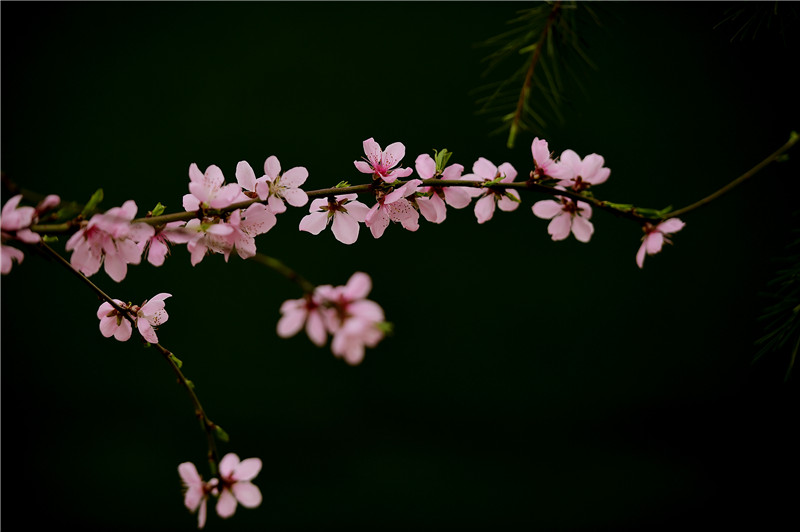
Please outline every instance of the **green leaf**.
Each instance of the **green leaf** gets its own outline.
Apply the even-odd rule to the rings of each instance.
[[[442,173],[449,160],[452,155],[452,152],[450,152],[446,149],[442,149],[440,152],[434,149],[435,155],[436,168],[436,172],[440,174]]]
[[[102,201],[104,196],[102,188],[96,190],[87,203],[81,212],[81,216],[85,218],[92,214],[96,209],[98,204]]]
[[[49,243],[58,242],[58,237],[53,235],[45,235],[41,238],[45,243]]]
[[[229,442],[229,436],[225,431],[223,428],[218,425],[214,426],[216,438],[223,442]]]
[[[513,201],[517,203],[521,203],[521,199],[520,199],[513,195],[508,191],[504,191],[504,196]]]
[[[169,353],[169,358],[178,368],[182,368],[183,362],[174,355],[175,354]]]
[[[162,204],[159,201],[157,204],[151,212],[152,216],[159,216],[164,213],[166,207]]]
[[[394,324],[390,322],[385,321],[379,322],[374,325],[382,332],[387,335],[391,335],[394,330]]]
[[[345,181],[341,181],[333,188],[341,188],[350,187],[351,185],[349,182]]]

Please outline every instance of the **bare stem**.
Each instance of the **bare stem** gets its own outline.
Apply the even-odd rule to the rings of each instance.
[[[208,440],[208,460],[212,475],[216,477],[218,469],[218,457],[215,439],[217,427],[210,419],[205,412],[194,389],[193,385],[184,375],[179,367],[179,363],[174,354],[158,343],[148,345],[156,348],[164,357],[175,373],[179,382],[187,391],[194,406],[196,415],[202,424]],[[38,247],[75,275],[94,291],[98,296],[110,304],[114,309],[131,322],[132,326],[136,330],[136,323],[130,309],[125,308],[120,306],[108,295],[79,271],[74,268],[67,260],[45,243],[41,242]]]
[[[716,199],[753,176],[763,168],[780,157],[785,152],[789,149],[800,139],[800,135],[793,131],[790,135],[789,140],[777,150],[748,171],[710,195],[688,206],[669,213],[664,218],[676,217],[696,209]]]
[[[299,285],[302,290],[306,293],[309,294],[313,293],[316,287],[295,271],[279,260],[261,253],[255,253],[257,254],[249,259],[264,265],[272,269],[285,277],[289,280]]]

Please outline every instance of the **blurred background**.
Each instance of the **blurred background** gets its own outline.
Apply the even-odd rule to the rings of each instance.
[[[163,267],[134,266],[118,285],[102,271],[91,279],[113,297],[135,302],[169,291],[169,321],[158,330],[160,341],[179,356],[210,417],[231,435],[218,449],[264,460],[257,480],[265,501],[223,523],[210,509],[207,530],[446,528],[645,529],[741,523],[766,528],[796,517],[798,375],[783,382],[791,353],[785,349],[752,363],[771,280],[797,225],[798,147],[788,162],[772,165],[725,197],[684,217],[687,227],[640,271],[634,261],[642,230],[633,223],[596,211],[592,243],[553,242],[529,206],[543,197],[527,194],[518,210],[477,225],[471,206],[412,234],[393,224],[378,241],[363,229],[355,246],[340,245],[327,230],[317,237],[295,229],[308,208],[288,210],[256,244],[318,284],[344,284],[355,270],[370,273],[374,287],[369,297],[382,305],[396,331],[353,368],[301,335],[285,341],[274,333],[282,301],[301,296],[297,287],[259,264],[214,255],[192,268],[186,248],[176,247]],[[141,216],[161,201],[169,212],[180,210],[191,163],[220,166],[230,182],[241,159],[260,171],[267,156],[277,155],[285,169],[300,165],[310,170],[306,190],[364,180],[354,167],[366,138],[406,144],[406,167],[420,154],[447,147],[467,170],[478,157],[513,164],[524,177],[532,168],[530,145],[535,133],[522,132],[512,150],[490,116],[477,114],[480,88],[525,63],[526,53],[482,77],[490,49],[476,45],[505,31],[524,3],[2,3],[2,171],[20,187],[81,202],[103,187],[105,210],[135,198]],[[2,280],[2,518],[4,526],[93,530],[193,530],[197,520],[183,506],[177,464],[191,460],[207,478],[206,443],[187,396],[157,352],[99,335],[96,297],[64,269],[31,253]],[[797,18],[779,2],[777,18],[733,38],[748,16],[722,23],[732,10],[768,5],[716,3],[591,3],[600,25],[588,18],[575,28],[597,69],[578,69],[583,88],[565,81],[562,121],[539,132],[555,151],[603,154],[612,178],[595,192],[604,199],[649,207],[684,206],[728,183],[782,145],[800,125],[796,91]]]

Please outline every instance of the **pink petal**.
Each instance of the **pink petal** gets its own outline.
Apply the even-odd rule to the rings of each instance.
[[[117,319],[116,315],[114,316],[105,316],[101,318],[99,324],[99,328],[101,333],[104,337],[108,338],[114,335],[118,327],[117,323]]]
[[[658,224],[656,230],[666,234],[671,234],[680,231],[686,224],[677,218],[671,218],[667,220]]]
[[[353,201],[351,200],[344,205],[346,209],[348,214],[354,218],[357,221],[362,223],[365,222],[366,217],[370,210],[370,208],[364,204],[358,201]]]
[[[353,300],[363,299],[368,295],[372,287],[371,279],[368,274],[361,272],[356,272],[349,279],[345,287],[344,293],[348,299]]]
[[[497,167],[487,159],[480,157],[473,165],[473,173],[483,179],[493,180],[497,174]]]
[[[308,197],[305,191],[298,188],[290,188],[283,191],[283,196],[289,204],[295,207],[300,207],[305,205],[308,201]]]
[[[415,169],[422,179],[427,179],[433,178],[436,170],[436,164],[433,158],[427,154],[420,154],[415,161]]]
[[[127,271],[127,265],[118,254],[109,255],[105,255],[104,268],[107,274],[116,282],[120,282],[125,278]]]
[[[114,335],[115,339],[119,341],[126,341],[131,338],[132,332],[132,328],[131,323],[127,319],[123,318],[121,322]]]
[[[229,488],[223,488],[218,500],[216,507],[217,514],[222,518],[227,518],[232,516],[235,512],[237,505],[237,500]]]
[[[240,462],[236,467],[232,478],[239,481],[249,481],[256,477],[262,468],[262,461],[258,458],[249,458]]]
[[[374,172],[373,168],[366,162],[364,161],[354,161],[354,164],[358,171],[368,174],[373,174]]]
[[[237,166],[235,175],[238,183],[244,190],[255,191],[256,185],[256,176],[251,166],[245,161],[240,161]]]
[[[273,155],[266,159],[264,166],[265,174],[273,181],[279,176],[281,169],[280,163],[277,157]]]
[[[539,139],[538,137],[533,140],[531,147],[531,151],[535,164],[540,167],[544,165],[550,158],[550,153],[547,141],[543,139]]]
[[[308,336],[314,344],[320,347],[325,344],[327,337],[326,330],[321,315],[317,312],[310,312],[306,324],[306,332]]]
[[[639,248],[636,255],[636,262],[639,268],[643,268],[643,265],[646,253],[646,245],[644,241]]]
[[[234,453],[228,453],[219,461],[219,472],[221,477],[229,478],[233,473],[240,462],[238,455]]]
[[[650,233],[646,236],[644,241],[648,254],[655,254],[661,251],[663,244],[664,238],[663,234],[657,231],[655,231]]]
[[[454,164],[445,168],[442,173],[442,178],[449,180],[456,180],[461,179],[461,175],[464,169],[462,165],[458,164]]]
[[[237,184],[232,183],[221,187],[214,198],[209,203],[209,207],[217,209],[226,207],[232,204],[238,197],[241,192],[241,187]]]
[[[285,312],[279,320],[277,324],[277,333],[280,338],[288,338],[294,336],[302,328],[305,321],[307,313],[304,306],[302,308],[298,308]]]
[[[359,233],[359,223],[355,218],[347,213],[337,212],[334,216],[332,227],[332,231],[336,239],[345,244],[351,244],[356,241]]]
[[[417,203],[420,208],[420,212],[429,222],[440,224],[446,219],[446,206],[444,201],[435,191],[432,196],[425,201],[420,201],[424,199],[419,197]],[[427,216],[423,211],[423,203],[429,212]]]
[[[384,150],[382,159],[385,167],[388,168],[392,168],[398,164],[403,158],[405,154],[405,146],[400,142],[396,142],[391,144]]]
[[[443,187],[445,200],[451,207],[458,209],[464,208],[471,203],[472,197],[467,191],[459,187]]]
[[[281,184],[286,187],[296,188],[304,184],[308,176],[308,170],[304,167],[294,167],[284,173],[281,177]]]
[[[194,486],[202,484],[202,480],[195,466],[192,462],[184,462],[179,465],[178,468],[179,475],[186,486]]]
[[[362,300],[353,302],[349,305],[348,310],[353,316],[372,322],[380,322],[385,319],[384,310],[375,302],[370,300],[362,299]],[[365,297],[368,294],[364,294]]]
[[[363,148],[366,155],[369,161],[374,168],[379,165],[381,161],[382,155],[382,151],[379,144],[372,138],[363,141]]]
[[[321,210],[326,210],[322,208],[327,207],[329,202],[326,198],[317,198],[312,201],[310,205],[309,212],[311,213],[318,212]],[[337,195],[337,199],[339,198]]]
[[[268,206],[273,213],[276,214],[284,213],[287,209],[283,201],[275,196],[270,196],[268,202]]]
[[[581,201],[577,201],[577,206],[580,211],[580,215],[587,220],[591,218],[593,212],[590,204]]]
[[[558,241],[566,239],[570,232],[572,222],[570,213],[562,212],[563,213],[553,218],[548,226],[548,233],[550,234],[553,241]]]
[[[22,262],[24,258],[24,255],[22,251],[11,246],[0,246],[0,255],[2,255],[2,273],[7,274],[11,271],[12,265],[12,260],[15,260],[18,264]]]
[[[198,529],[203,529],[206,522],[207,516],[207,497],[202,497],[198,513]]]
[[[474,211],[478,222],[480,224],[484,223],[492,218],[495,210],[495,200],[493,194],[487,194],[476,202]]]
[[[314,212],[303,217],[299,225],[299,230],[308,232],[317,236],[327,226],[328,216],[328,212]]]
[[[572,220],[572,225],[571,230],[576,239],[583,243],[589,242],[594,230],[593,225],[590,221],[580,216],[574,216]]]
[[[185,211],[194,211],[199,210],[201,201],[192,194],[187,194],[183,196],[183,207]]]
[[[380,238],[384,233],[390,222],[389,216],[384,209],[377,209],[370,223],[369,216],[367,217],[366,224],[369,228],[374,238]]]
[[[550,219],[564,212],[562,203],[554,200],[542,200],[535,203],[532,207],[533,214],[538,217],[544,219]]]
[[[139,318],[137,321],[137,327],[140,333],[149,343],[154,344],[158,343],[158,339],[156,334],[153,328],[149,322],[145,319]]]
[[[508,183],[513,182],[517,175],[516,169],[509,163],[505,162],[498,167],[498,171],[505,176],[501,181]]]
[[[519,206],[521,202],[516,202],[509,198],[503,195],[498,201],[498,207],[502,210],[506,212],[510,212],[516,210]],[[520,199],[518,191],[513,190],[507,190],[506,192],[517,198],[518,200]]]
[[[258,487],[250,482],[237,482],[232,487],[233,494],[240,504],[247,508],[254,508],[259,506],[262,501],[262,495]]]

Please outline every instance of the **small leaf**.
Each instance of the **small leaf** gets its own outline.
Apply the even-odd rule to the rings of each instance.
[[[53,235],[45,235],[41,238],[45,243],[49,243],[58,242],[58,237]]]
[[[341,188],[350,187],[351,185],[349,182],[345,181],[341,181],[333,188]]]
[[[164,205],[159,202],[157,204],[151,212],[152,217],[153,216],[159,216],[164,213],[164,212],[166,208]]]
[[[511,194],[510,192],[506,191],[505,190],[504,195],[505,197],[517,203],[521,203],[521,199]]]
[[[218,425],[213,426],[215,430],[215,434],[218,439],[223,442],[229,442],[229,436],[225,431],[223,428]]]
[[[182,368],[183,362],[174,355],[175,354],[169,353],[169,358],[178,368]]]
[[[89,216],[95,210],[97,206],[103,199],[104,194],[102,188],[96,190],[81,212],[81,215],[85,218]]]
[[[450,152],[446,149],[442,149],[440,152],[434,149],[435,155],[436,168],[436,172],[440,174],[442,173],[449,160],[452,155],[452,152]]]
[[[394,324],[390,322],[385,321],[379,322],[374,325],[382,332],[387,335],[391,335],[394,330]]]

